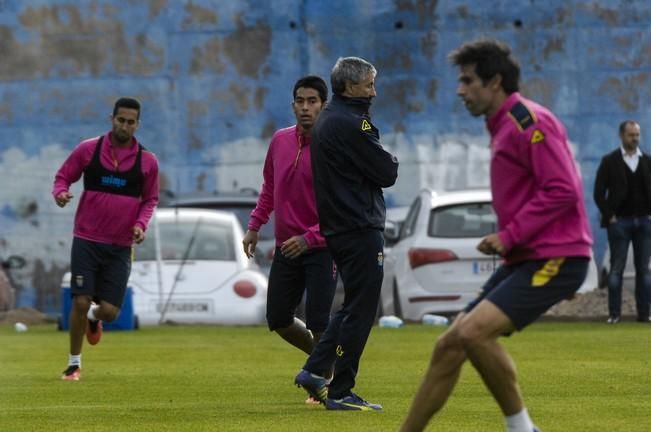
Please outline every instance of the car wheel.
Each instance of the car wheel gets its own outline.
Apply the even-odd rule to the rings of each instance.
[[[393,297],[394,315],[402,319],[403,315],[400,301],[400,297],[398,292],[398,288],[397,281],[394,280],[393,287]]]

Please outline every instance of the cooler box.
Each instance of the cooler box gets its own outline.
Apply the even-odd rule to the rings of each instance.
[[[127,287],[123,304],[120,312],[117,318],[113,321],[109,323],[103,321],[103,330],[132,330],[137,328],[137,320],[134,313],[133,300],[133,290],[129,287]],[[62,287],[62,315],[59,321],[59,330],[69,330],[69,316],[72,303],[72,299],[70,293],[70,287]]]

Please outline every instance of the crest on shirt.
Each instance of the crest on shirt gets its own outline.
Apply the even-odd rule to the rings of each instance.
[[[76,275],[75,278],[75,283],[77,287],[83,287],[84,283],[84,279],[83,275]]]
[[[361,124],[361,130],[363,131],[367,131],[372,129],[372,128],[369,122],[365,119],[364,119]]]
[[[536,129],[533,133],[531,139],[531,143],[534,144],[538,143],[544,140],[545,138],[545,136],[540,130]]]

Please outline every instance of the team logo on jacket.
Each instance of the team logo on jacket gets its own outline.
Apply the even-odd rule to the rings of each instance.
[[[336,350],[336,354],[338,357],[342,357],[344,353],[344,351],[341,345],[337,345]]]
[[[372,129],[372,128],[369,122],[365,119],[364,119],[361,124],[361,130],[363,131],[367,131]]]
[[[383,265],[383,258],[384,260],[383,254],[382,252],[378,252],[377,255],[377,261],[378,267],[382,267]]]
[[[83,287],[84,282],[84,278],[83,275],[76,275],[75,278],[75,282],[77,287]]]
[[[109,176],[102,176],[101,179],[101,185],[107,187],[111,187],[122,188],[126,186],[127,184],[127,180],[123,178],[116,177],[112,175],[107,175]]]
[[[545,136],[540,130],[536,129],[533,133],[531,139],[531,143],[534,144],[538,143],[544,140],[545,138]]]

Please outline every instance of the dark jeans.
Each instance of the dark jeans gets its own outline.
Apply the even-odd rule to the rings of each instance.
[[[621,313],[622,281],[624,268],[626,263],[628,249],[631,242],[633,246],[635,273],[635,295],[637,314],[637,319],[648,321],[649,313],[649,304],[651,288],[651,276],[649,272],[649,261],[651,253],[651,220],[647,217],[621,217],[613,224],[608,225],[607,229],[610,252],[610,272],[608,276],[608,299],[609,315],[619,317]]]
[[[304,369],[315,374],[324,375],[335,365],[334,376],[328,391],[328,398],[338,399],[350,395],[354,386],[360,359],[376,316],[383,276],[383,237],[379,230],[363,230],[325,238],[342,277],[344,288],[344,301],[341,309],[331,319],[327,329],[305,364]]]

